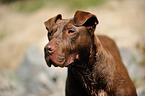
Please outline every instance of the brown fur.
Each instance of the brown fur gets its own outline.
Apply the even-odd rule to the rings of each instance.
[[[46,45],[44,49],[45,53],[45,59],[49,67],[53,64],[54,66],[67,67],[68,67],[68,74],[66,84],[66,96],[121,96],[137,96],[135,87],[129,76],[127,71],[124,65],[123,65],[119,51],[114,41],[106,36],[102,36],[100,35],[96,36],[94,35],[94,31],[96,26],[99,22],[95,15],[92,14],[88,12],[81,11],[77,11],[72,19],[62,19],[61,15],[60,14],[55,17],[52,18],[45,22],[45,25],[48,31],[48,38],[50,42]]]

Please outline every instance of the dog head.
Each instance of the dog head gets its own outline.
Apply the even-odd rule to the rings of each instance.
[[[58,66],[63,67],[67,66],[76,60],[76,59],[81,60],[85,54],[89,53],[91,45],[91,39],[94,33],[95,28],[98,23],[96,16],[90,13],[82,11],[77,11],[72,19],[62,19],[61,13],[56,16],[50,19],[44,23],[48,32],[48,37],[49,43],[47,44],[46,45],[44,49],[45,54],[45,58],[46,62],[49,67],[53,64],[56,68]]]

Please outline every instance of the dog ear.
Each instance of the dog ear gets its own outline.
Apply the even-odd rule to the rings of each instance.
[[[77,27],[81,26],[85,26],[91,29],[92,30],[94,30],[96,26],[99,22],[96,16],[88,12],[81,11],[77,11],[74,16],[74,21],[73,21],[75,26],[79,26]]]
[[[49,19],[50,20],[45,21],[44,23],[48,30],[58,21],[56,20],[61,20],[62,19],[62,15],[60,14],[58,14],[58,15],[54,17]]]

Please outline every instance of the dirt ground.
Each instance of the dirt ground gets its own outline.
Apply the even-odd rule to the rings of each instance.
[[[15,71],[15,70],[19,65],[22,61],[24,57],[26,49],[30,46],[34,44],[38,45],[43,55],[43,48],[48,41],[46,35],[47,34],[45,29],[44,22],[46,20],[60,13],[62,14],[63,18],[72,18],[75,12],[76,11],[69,11],[65,9],[67,9],[65,6],[54,8],[47,6],[44,7],[32,13],[26,14],[28,13],[23,13],[15,11],[13,7],[16,5],[9,6],[0,4],[0,9],[0,71],[8,70],[11,71]],[[110,0],[110,1],[98,7],[99,6],[90,7],[84,10],[95,14],[98,18],[100,22],[96,30],[96,34],[103,34],[108,36],[114,39],[119,47],[124,47],[135,48],[139,41],[140,42],[144,42],[145,38],[145,0]]]

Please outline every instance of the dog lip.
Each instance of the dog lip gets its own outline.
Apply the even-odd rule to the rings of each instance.
[[[53,54],[51,55],[45,54],[45,60],[48,66],[51,67],[52,64],[54,67],[59,67],[57,66],[61,67],[64,67],[64,65],[66,61],[66,59],[64,57],[56,56]]]
[[[68,58],[63,57],[65,56],[60,56],[53,54],[51,55],[45,54],[45,59],[48,66],[51,67],[52,64],[54,67],[59,67],[57,66],[62,67],[67,67],[75,61],[73,60],[77,58],[74,56],[68,56]]]
[[[51,58],[51,60],[53,63],[52,64],[56,67],[60,66],[60,67],[63,67],[64,64],[66,60],[65,58],[62,59],[62,58],[53,58],[53,56],[51,55],[49,56]],[[60,59],[61,59],[61,60]]]
[[[52,64],[49,56],[45,56],[45,60],[49,68],[50,67],[51,67]]]

